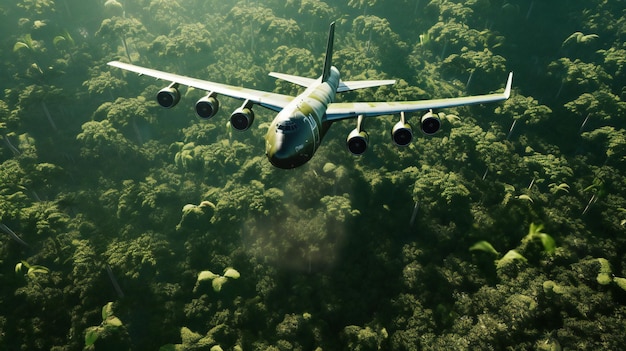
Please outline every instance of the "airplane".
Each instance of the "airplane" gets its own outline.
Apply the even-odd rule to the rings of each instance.
[[[331,22],[322,74],[316,79],[274,72],[269,72],[270,76],[302,86],[306,88],[298,97],[212,82],[138,66],[118,61],[110,61],[108,65],[139,74],[171,82],[168,86],[160,90],[155,97],[160,106],[167,109],[174,107],[180,101],[179,84],[206,91],[207,95],[199,99],[195,105],[196,114],[205,120],[215,116],[219,109],[218,95],[223,95],[244,101],[230,116],[230,124],[235,130],[244,131],[251,127],[254,120],[253,106],[258,105],[277,112],[266,134],[266,156],[273,166],[284,169],[289,169],[301,166],[309,161],[319,147],[324,136],[335,121],[356,118],[356,126],[349,134],[346,142],[348,150],[355,155],[363,154],[368,147],[369,137],[363,126],[364,119],[369,117],[400,114],[400,119],[394,126],[391,133],[393,142],[399,146],[407,146],[413,139],[412,127],[406,120],[405,113],[419,111],[427,111],[419,120],[421,132],[426,135],[432,135],[440,130],[441,122],[437,114],[433,113],[433,109],[475,104],[503,101],[510,97],[512,82],[512,71],[508,77],[504,92],[473,96],[413,101],[375,102],[335,102],[336,94],[353,90],[394,84],[396,80],[373,80],[345,81],[341,80],[339,71],[332,63],[335,22]]]

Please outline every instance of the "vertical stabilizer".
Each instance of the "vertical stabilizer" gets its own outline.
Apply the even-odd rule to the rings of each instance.
[[[330,75],[330,71],[332,64],[333,45],[334,41],[334,36],[335,22],[330,23],[330,27],[327,45],[325,58],[322,77],[322,82],[326,81]]]

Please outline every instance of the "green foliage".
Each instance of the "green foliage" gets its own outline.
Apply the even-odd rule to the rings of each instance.
[[[47,267],[39,265],[32,265],[27,262],[23,260],[16,264],[15,269],[15,273],[18,275],[27,275],[31,279],[36,279],[39,274],[48,274],[51,272]]]
[[[223,276],[213,273],[210,271],[203,271],[199,273],[197,278],[196,285],[196,289],[200,283],[206,281],[211,281],[212,287],[215,292],[220,292],[224,284],[230,279],[239,279],[240,275],[238,271],[231,267],[227,267],[224,271]]]
[[[122,327],[123,325],[122,321],[114,315],[113,310],[113,302],[109,302],[103,306],[101,314],[102,318],[102,323],[98,326],[94,326],[90,327],[85,330],[85,346],[89,346],[94,345],[101,336],[108,332],[112,329],[116,329]]]
[[[494,254],[494,255],[499,256],[499,252],[492,246],[492,244],[486,241],[479,241],[473,245],[468,249],[471,251],[482,251]]]
[[[543,228],[543,224],[536,224],[531,222],[529,229],[527,234],[522,241],[522,244],[526,244],[534,240],[539,239],[543,247],[544,251],[548,254],[554,254],[556,247],[556,243],[554,239],[548,234],[542,232]]]
[[[206,336],[200,334],[193,331],[187,327],[182,327],[180,330],[180,337],[182,340],[182,344],[168,344],[160,347],[159,350],[162,351],[179,350],[202,349],[206,349],[210,351],[219,351],[223,350],[221,346],[214,341],[213,336],[215,328],[208,332]]]
[[[203,271],[198,274],[198,275],[197,281],[199,282],[207,280],[211,281],[216,278],[220,276],[209,271]]]
[[[7,49],[0,52],[4,76],[0,85],[0,263],[16,263],[14,272],[0,272],[0,349],[15,350],[314,350],[619,349],[624,346],[625,222],[624,129],[626,64],[623,1],[590,0],[585,2],[440,0],[383,2],[375,0],[327,1],[121,1],[21,0],[0,5],[0,27]],[[255,105],[256,125],[244,134],[227,128],[228,115],[243,102],[220,96],[221,112],[211,121],[194,120],[193,102],[206,92],[181,87],[181,103],[174,109],[159,109],[153,95],[168,83],[113,70],[105,63],[113,58],[197,78],[294,95],[302,88],[267,76],[270,70],[316,78],[319,74],[329,21],[337,20],[334,61],[345,79],[397,79],[397,85],[340,94],[337,101],[423,100],[499,91],[508,71],[514,69],[513,95],[507,102],[434,110],[444,123],[439,136],[417,138],[406,148],[396,148],[388,137],[396,117],[367,119],[365,126],[371,137],[369,151],[356,159],[343,150],[345,137],[354,126],[350,122],[333,124],[314,158],[305,166],[288,172],[271,167],[265,158],[263,137],[275,112]],[[417,132],[420,114],[406,115]],[[207,267],[231,267],[217,273],[201,270]],[[123,289],[119,302],[103,304]]]
[[[503,257],[496,261],[496,268],[498,269],[502,269],[511,264],[512,264],[517,261],[526,262],[528,261],[525,257],[515,250],[509,250]]]
[[[240,277],[240,273],[236,270],[232,268],[228,267],[230,268],[226,268],[224,272],[224,277],[233,279],[237,279]]]
[[[574,32],[574,33],[569,36],[569,37],[565,39],[562,45],[563,46],[571,45],[572,43],[583,44],[591,43],[600,37],[596,34],[588,34],[586,35],[581,32]]]
[[[596,278],[597,282],[602,285],[606,285],[610,283],[612,279],[610,275],[612,272],[610,264],[606,259],[602,258],[598,258],[598,261],[600,265],[600,269],[598,274]]]
[[[383,342],[388,338],[388,334],[385,328],[378,330],[374,330],[368,326],[364,328],[353,325],[349,325],[344,328],[343,333],[346,340],[346,347],[351,350],[363,351],[368,350],[379,350]]]

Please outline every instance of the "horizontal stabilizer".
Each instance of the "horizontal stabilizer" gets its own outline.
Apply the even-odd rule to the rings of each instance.
[[[337,89],[337,92],[343,92],[360,89],[366,88],[375,87],[386,85],[390,85],[395,84],[396,80],[361,80],[357,81],[341,81]]]
[[[341,81],[337,89],[337,93],[344,92],[354,90],[395,84],[396,80],[360,80],[356,81]],[[268,74],[275,78],[280,79],[302,86],[306,88],[313,84],[313,83],[317,81],[316,79],[286,74],[282,73],[272,72]]]
[[[274,72],[270,72],[269,75],[273,77],[293,83],[304,87],[309,87],[312,83],[316,81],[315,79],[298,76],[280,73]]]

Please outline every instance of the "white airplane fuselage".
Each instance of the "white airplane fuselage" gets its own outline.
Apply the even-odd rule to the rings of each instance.
[[[265,137],[266,143],[266,155],[268,159],[274,166],[285,169],[298,167],[310,160],[320,145],[323,137],[330,126],[330,122],[322,122],[329,104],[335,101],[336,94],[340,79],[340,73],[337,68],[333,66],[327,79],[323,82],[321,77],[298,96],[281,111],[277,115],[272,122]]]

